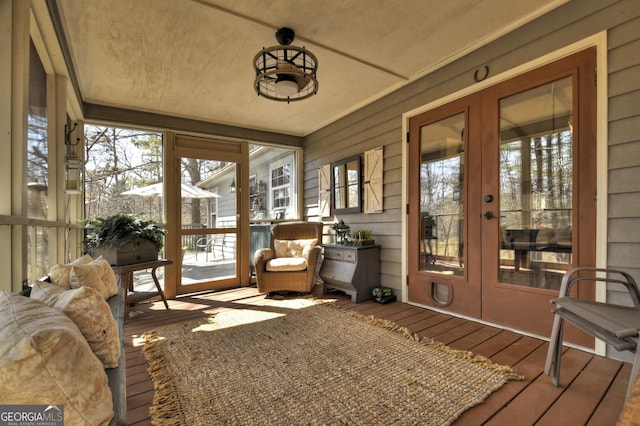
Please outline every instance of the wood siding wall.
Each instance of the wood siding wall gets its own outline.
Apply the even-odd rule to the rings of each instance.
[[[608,266],[624,268],[640,282],[640,33],[640,2],[636,0],[617,1],[591,0],[574,0],[526,25],[390,94],[381,99],[306,137],[304,147],[304,205],[307,219],[317,220],[318,187],[318,168],[326,164],[384,145],[384,212],[380,214],[351,214],[339,215],[354,229],[365,227],[371,229],[377,244],[381,244],[381,284],[400,291],[403,281],[401,276],[402,216],[406,213],[402,200],[403,173],[402,148],[405,138],[402,132],[402,114],[474,85],[474,72],[479,69],[481,76],[485,65],[489,67],[491,77],[603,31],[608,31],[608,92],[609,96],[608,163]],[[609,299],[619,298],[615,289],[609,289]],[[323,219],[328,225],[335,218]]]
[[[628,270],[640,284],[640,15],[640,2],[633,2],[636,9],[621,11],[620,16],[626,19],[608,31],[608,145],[608,201],[609,205],[608,222],[608,266]],[[626,301],[621,295],[618,288],[610,288],[608,294],[609,300],[615,303],[622,303]]]

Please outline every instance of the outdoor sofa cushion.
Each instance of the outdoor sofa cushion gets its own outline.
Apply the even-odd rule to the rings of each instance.
[[[104,367],[94,354],[75,323],[59,310],[47,306],[43,302],[20,295],[2,291],[0,295],[0,384],[0,401],[6,405],[55,405],[57,409],[63,407],[65,424],[74,425],[98,425],[107,424],[113,416],[113,402]]]
[[[76,289],[66,290],[54,284],[38,281],[33,285],[30,297],[43,302],[47,305],[63,312],[75,323],[89,344],[93,352],[103,364],[105,368],[112,368],[117,367],[120,356],[121,348],[118,326],[111,312],[109,305],[97,291],[90,287],[83,287]]]

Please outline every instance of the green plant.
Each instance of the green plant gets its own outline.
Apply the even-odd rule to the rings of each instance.
[[[355,239],[360,240],[370,240],[372,235],[372,231],[368,229],[364,229],[360,230],[357,230],[352,233],[352,237]]]
[[[350,232],[350,226],[348,225],[341,219],[340,221],[331,225],[331,229],[335,232],[337,237],[338,243],[344,244],[349,240]]]
[[[350,226],[345,223],[344,220],[341,219],[340,221],[333,224],[332,224],[330,228],[334,231],[337,232],[341,232],[348,231],[350,228]]]
[[[82,243],[84,249],[86,253],[92,253],[96,247],[113,248],[120,247],[128,243],[135,243],[141,240],[147,240],[154,244],[158,250],[162,249],[165,234],[165,230],[154,222],[149,220],[144,220],[133,214],[120,213],[104,218],[98,218],[86,221],[87,227],[92,230],[86,236]]]

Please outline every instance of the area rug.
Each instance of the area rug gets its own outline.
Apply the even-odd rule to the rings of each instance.
[[[157,425],[205,425],[226,424],[249,425],[310,425],[343,424],[384,425],[395,424],[448,425],[467,409],[480,403],[509,380],[522,379],[509,367],[496,365],[487,359],[467,352],[454,350],[432,340],[419,338],[391,322],[378,320],[330,305],[307,302],[287,305],[284,300],[281,306],[248,306],[242,309],[230,309],[210,317],[159,328],[145,334],[144,353],[150,365],[149,370],[155,389],[155,399],[150,411],[152,422]]]

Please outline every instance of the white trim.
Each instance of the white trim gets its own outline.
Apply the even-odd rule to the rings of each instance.
[[[596,268],[606,268],[608,261],[608,142],[608,68],[607,63],[608,53],[607,32],[603,31],[595,36],[595,44],[597,48],[597,80],[596,129],[596,171],[597,175],[596,188],[597,193],[596,216]],[[607,286],[605,282],[596,282],[595,301],[607,302]],[[597,355],[606,356],[606,342],[596,338],[595,351]]]
[[[402,209],[408,204],[408,170],[407,166],[408,146],[405,139],[409,128],[409,120],[417,115],[484,89],[516,76],[550,63],[593,46],[597,47],[597,109],[596,113],[597,127],[596,139],[597,171],[597,185],[598,201],[596,209],[596,267],[607,267],[607,166],[608,126],[607,51],[607,32],[603,31],[572,44],[494,76],[490,77],[485,80],[406,112],[402,116]],[[405,211],[402,216],[401,275],[402,284],[400,300],[407,302],[407,287],[408,219]],[[606,301],[606,283],[598,283],[596,290],[596,301]],[[605,355],[605,343],[596,340],[596,354]]]

